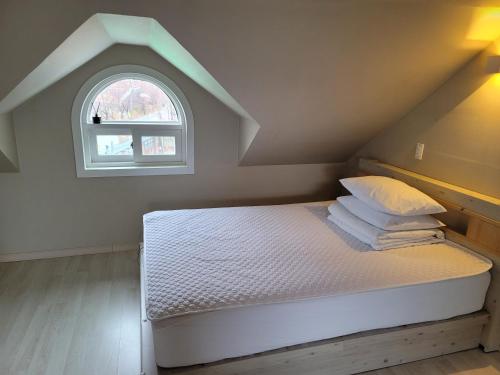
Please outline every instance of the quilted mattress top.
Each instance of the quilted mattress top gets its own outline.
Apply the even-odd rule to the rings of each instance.
[[[159,211],[144,215],[144,266],[147,316],[151,321],[182,315],[250,305],[275,303],[347,294],[386,288],[392,288],[478,275],[491,269],[491,262],[451,242],[378,251],[374,251],[327,220],[327,203],[319,204],[287,205]]]

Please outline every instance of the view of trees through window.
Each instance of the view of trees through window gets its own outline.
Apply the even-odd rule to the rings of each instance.
[[[142,146],[142,151],[144,155],[176,155],[175,141],[175,137],[169,136],[146,136],[141,138]]]
[[[152,83],[144,80],[132,79],[122,79],[111,84],[99,93],[92,104],[91,113],[93,117],[97,109],[102,121],[133,121],[135,122],[178,121],[177,112],[171,100],[159,87]]]

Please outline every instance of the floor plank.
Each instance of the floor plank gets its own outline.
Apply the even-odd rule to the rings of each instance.
[[[70,375],[138,375],[140,371],[140,333],[139,270],[137,252],[126,252],[9,263],[0,263],[0,375],[36,374]],[[472,350],[365,373],[371,375],[484,375],[500,374],[500,352],[486,354],[478,350]]]
[[[139,281],[137,251],[125,252],[0,264],[0,374],[5,375],[31,374],[72,375],[86,374],[107,375],[113,374],[136,375],[140,374]]]

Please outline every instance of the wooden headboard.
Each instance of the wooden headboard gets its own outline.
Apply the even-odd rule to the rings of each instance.
[[[482,343],[486,351],[500,350],[500,307],[497,302],[500,297],[500,199],[488,196],[387,164],[368,159],[360,159],[357,175],[378,175],[391,177],[404,182],[424,192],[447,208],[447,213],[434,215],[448,226],[445,229],[447,239],[460,244],[477,252],[493,260],[494,266],[491,272],[492,280],[486,301],[485,307],[491,315],[490,320],[484,331]]]

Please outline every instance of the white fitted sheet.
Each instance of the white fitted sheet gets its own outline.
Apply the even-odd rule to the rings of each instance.
[[[476,276],[392,289],[377,290],[363,293],[284,303],[249,306],[174,317],[152,322],[155,358],[158,365],[162,367],[173,367],[186,366],[248,355],[288,346],[337,337],[363,331],[445,319],[477,311],[482,308],[490,279],[489,271]]]
[[[489,282],[491,262],[452,243],[420,246],[375,252],[328,221],[327,202],[307,206],[295,205],[159,212],[146,215],[144,222],[145,240],[143,278],[147,315],[152,322],[156,359],[159,366],[170,367],[184,366],[251,354],[290,345],[330,338],[366,330],[448,318],[481,310]]]

